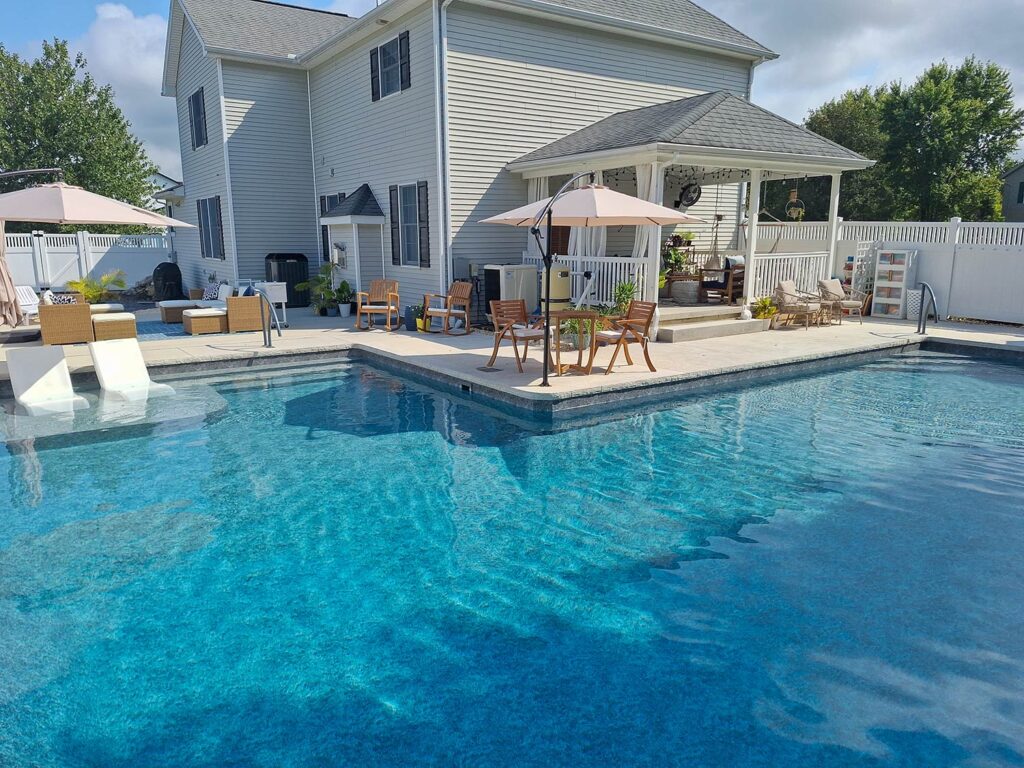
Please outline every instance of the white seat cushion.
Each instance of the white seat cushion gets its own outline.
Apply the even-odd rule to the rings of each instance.
[[[101,323],[108,322],[134,320],[136,319],[134,315],[130,313],[120,312],[113,312],[109,313],[105,313],[93,316],[92,319],[93,323]]]
[[[193,303],[196,308],[205,309],[217,309],[226,311],[227,307],[226,301],[221,301],[217,300],[211,301],[203,301],[201,300]]]
[[[602,330],[597,333],[597,338],[616,340],[622,335],[622,330]]]
[[[398,311],[398,307],[394,306],[375,304],[368,304],[363,307],[364,311],[366,309],[385,310]]]
[[[92,314],[117,313],[124,312],[124,305],[117,303],[107,303],[105,304],[96,304],[90,305],[90,310]]]
[[[515,334],[518,339],[539,338],[543,338],[544,334],[543,329],[516,329]]]
[[[198,317],[215,317],[227,315],[227,309],[207,308],[198,308],[183,311],[183,317],[197,318]]]
[[[198,301],[192,300],[170,300],[158,302],[157,306],[161,308],[193,308],[198,305]]]

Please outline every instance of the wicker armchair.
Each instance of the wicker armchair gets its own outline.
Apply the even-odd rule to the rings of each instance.
[[[39,320],[43,345],[54,345],[84,343],[95,341],[95,336],[90,305],[83,303],[52,305],[40,304],[39,309]]]
[[[863,325],[863,306],[866,301],[866,294],[844,286],[839,279],[834,278],[829,280],[819,280],[818,285],[822,303],[831,307],[831,316],[837,316],[841,325],[845,311],[851,315],[857,317]]]
[[[804,320],[805,329],[808,329],[812,322],[820,326],[822,307],[819,297],[799,290],[796,286],[795,281],[789,280],[779,282],[775,290],[775,301],[779,311],[780,318],[786,316],[786,325],[791,325],[794,320],[800,318]]]
[[[269,311],[261,296],[250,296],[248,297],[228,297],[227,302],[227,309],[228,329],[229,333],[249,331],[262,331],[269,318]]]

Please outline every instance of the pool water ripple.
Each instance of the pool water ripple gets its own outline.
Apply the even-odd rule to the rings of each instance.
[[[1006,365],[924,354],[833,373],[685,400],[663,410],[553,431],[531,428],[356,363],[306,376],[248,378],[215,386],[220,404],[204,418],[94,441],[12,441],[0,466],[0,623],[0,764],[54,766],[217,765],[682,765],[742,766],[1024,765],[1024,615],[1024,369]]]

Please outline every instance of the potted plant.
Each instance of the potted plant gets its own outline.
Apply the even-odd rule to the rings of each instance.
[[[692,231],[687,231],[680,234],[680,237],[682,241],[683,247],[691,247],[695,239],[695,235]]]
[[[352,310],[352,300],[354,294],[350,285],[347,281],[342,280],[335,292],[335,298],[337,302],[339,313],[341,317],[350,317]]]
[[[629,305],[636,295],[638,287],[636,283],[631,281],[625,281],[617,284],[613,292],[613,296],[614,306],[613,310],[616,314],[625,315],[628,310]]]
[[[669,269],[662,269],[659,273],[658,290],[659,288],[659,298],[670,298],[670,290],[668,283]]]
[[[334,314],[337,315],[337,301],[336,292],[333,286],[333,273],[335,266],[330,263],[325,263],[317,274],[308,281],[296,285],[296,289],[300,291],[310,291],[311,304],[317,315],[324,316],[329,314],[331,307],[335,310]]]
[[[67,282],[67,286],[70,291],[83,294],[87,304],[94,304],[106,302],[113,298],[112,288],[126,289],[125,274],[124,270],[117,270],[101,276],[98,280],[91,277],[86,277],[80,280],[72,280]]]
[[[771,297],[762,297],[753,302],[751,306],[752,317],[763,321],[765,330],[768,330],[774,326],[776,318],[778,314],[778,309]]]
[[[417,321],[422,318],[423,308],[423,304],[417,305],[410,305],[406,307],[404,319],[405,321],[405,327],[407,331],[414,332],[418,331],[418,326]]]
[[[424,333],[429,332],[430,326],[430,319],[425,316],[425,307],[419,304],[416,308],[416,326],[418,331]]]

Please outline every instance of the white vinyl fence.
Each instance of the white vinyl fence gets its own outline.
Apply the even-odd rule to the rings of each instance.
[[[98,235],[82,231],[72,234],[7,234],[6,239],[6,257],[15,285],[28,285],[38,290],[44,288],[63,288],[69,280],[76,280],[86,276],[97,277],[118,270],[124,270],[128,287],[153,274],[155,266],[171,258],[171,243],[165,235],[122,236],[116,235]]]
[[[917,278],[919,282],[928,282],[936,292],[941,315],[1024,324],[1024,223],[966,223],[956,218],[947,222],[841,222],[839,226],[836,260],[831,266],[832,274],[840,277],[845,260],[854,255],[859,242],[871,242],[880,247],[917,250]],[[763,223],[758,224],[758,249],[766,255],[822,252],[827,249],[828,227],[826,223]]]

